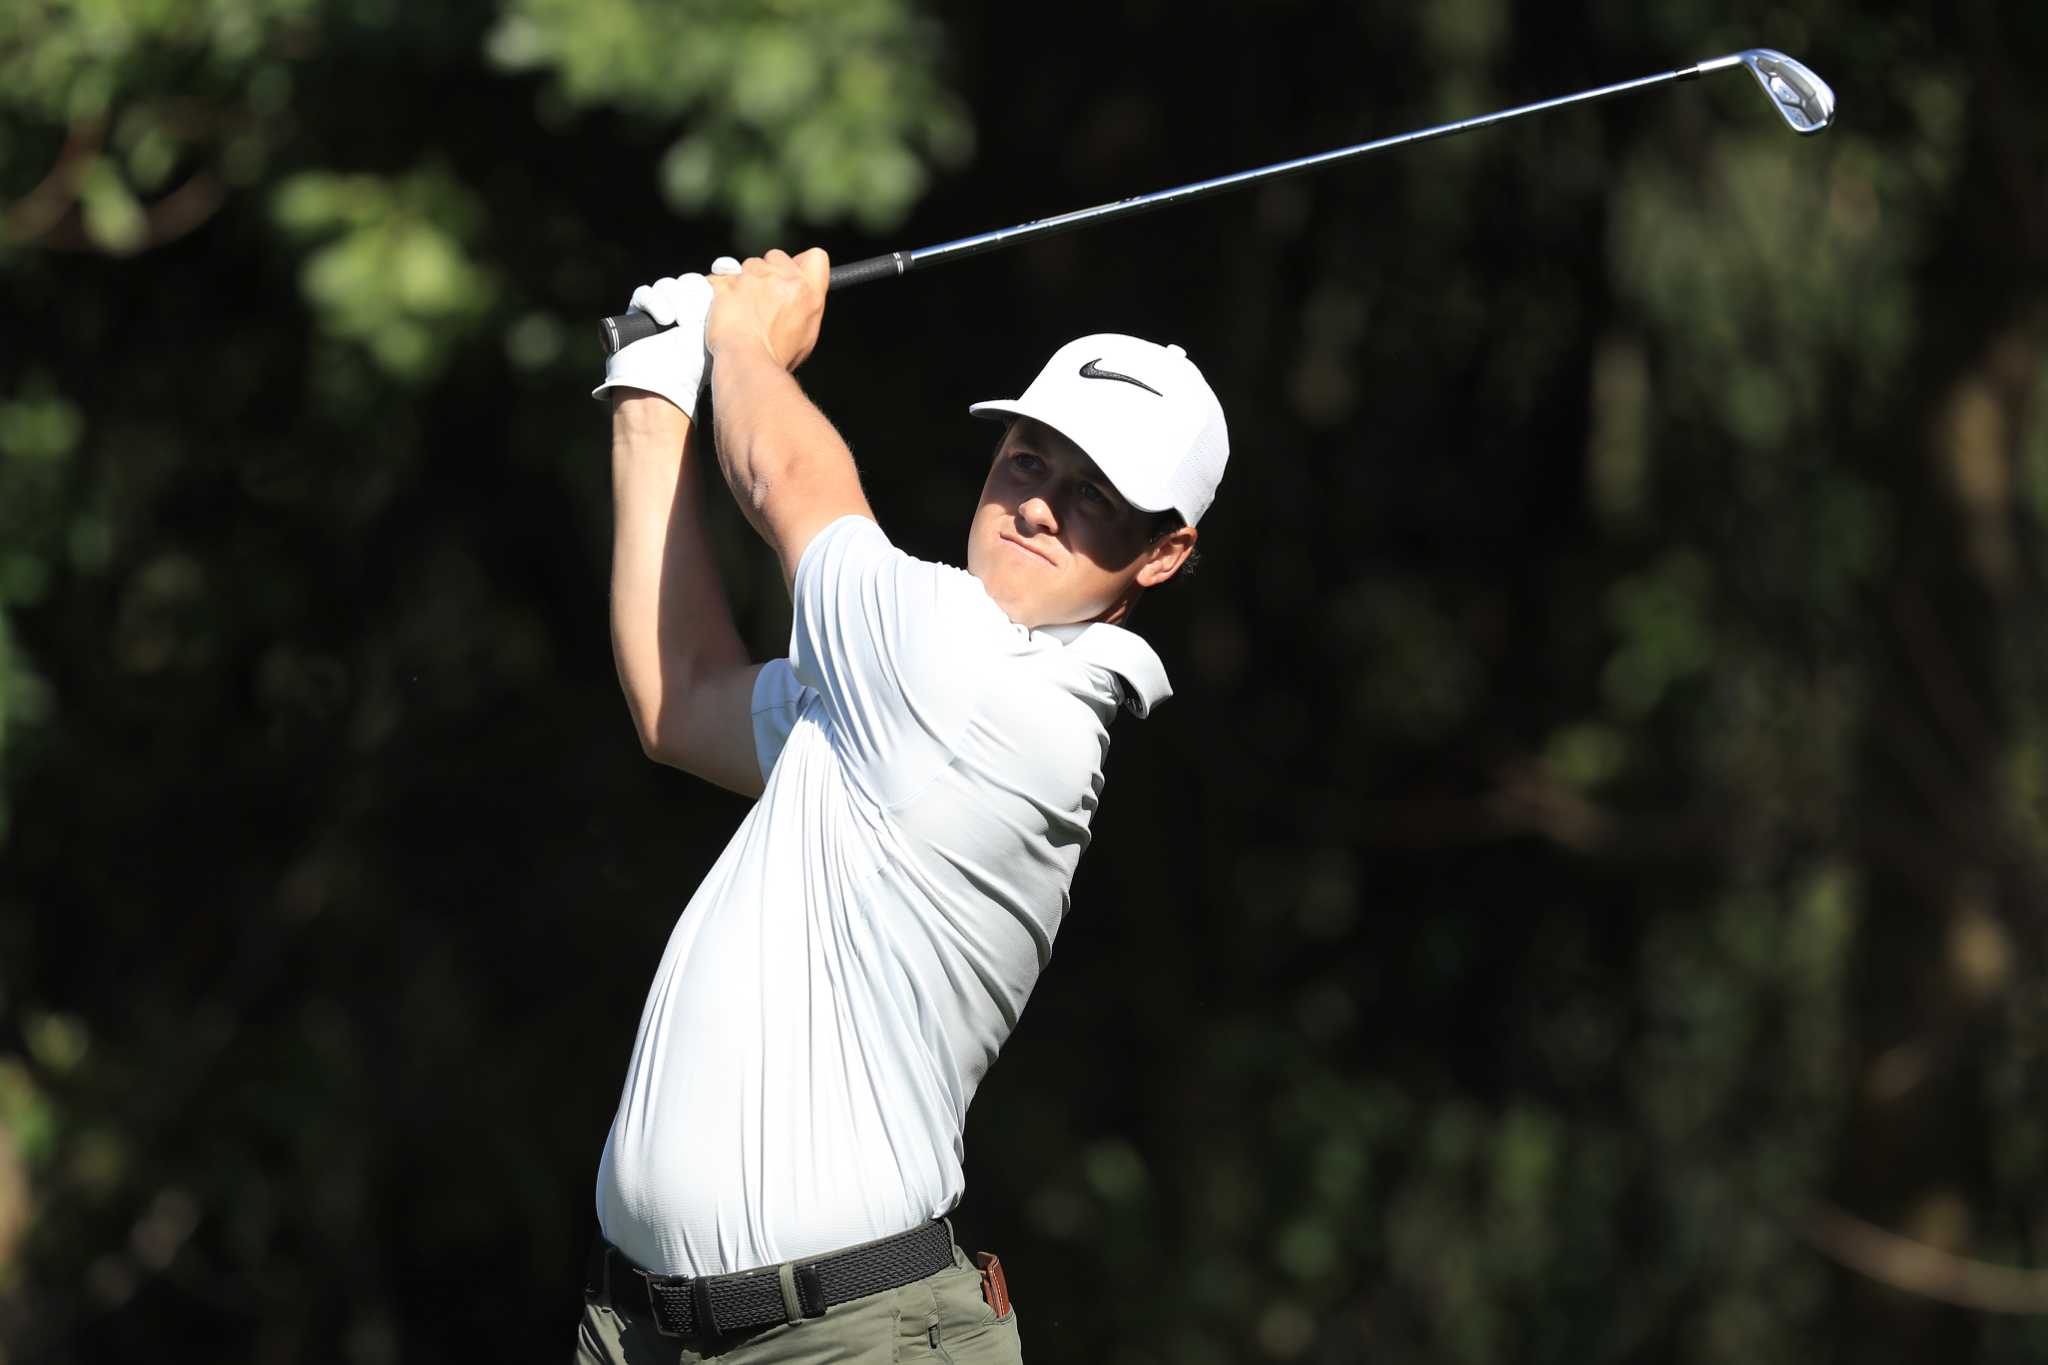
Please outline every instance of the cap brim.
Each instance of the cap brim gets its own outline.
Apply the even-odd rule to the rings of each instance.
[[[1029,416],[1016,400],[990,400],[971,404],[968,410],[972,415],[992,418],[1007,416]]]
[[[1064,436],[1093,460],[1127,503],[1138,510],[1146,512],[1160,512],[1172,509],[1170,499],[1153,503],[1160,495],[1151,493],[1136,494],[1117,479],[1115,471],[1105,464],[1100,456],[1056,421],[1035,411],[1020,400],[990,400],[969,405],[970,414],[992,420],[1010,417],[1024,417],[1040,423]]]

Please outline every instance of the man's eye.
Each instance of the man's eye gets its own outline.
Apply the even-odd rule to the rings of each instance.
[[[1107,495],[1097,486],[1091,483],[1082,483],[1080,487],[1083,498],[1092,503],[1107,506],[1110,501]]]
[[[1032,474],[1042,468],[1042,463],[1037,456],[1027,453],[1021,453],[1013,454],[1012,461],[1013,465],[1023,473]]]

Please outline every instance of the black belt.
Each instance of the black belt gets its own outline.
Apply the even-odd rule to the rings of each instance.
[[[905,1233],[799,1261],[722,1275],[697,1277],[656,1275],[639,1267],[601,1236],[595,1240],[586,1274],[587,1292],[603,1296],[614,1310],[650,1319],[661,1336],[709,1338],[749,1328],[819,1317],[831,1306],[921,1280],[953,1265],[953,1240],[949,1223],[935,1219]]]

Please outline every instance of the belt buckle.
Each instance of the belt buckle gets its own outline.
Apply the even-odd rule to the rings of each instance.
[[[671,1339],[685,1339],[695,1334],[670,1325],[671,1320],[679,1320],[679,1305],[677,1299],[679,1291],[689,1294],[697,1328],[700,1332],[708,1316],[708,1296],[699,1304],[701,1280],[683,1276],[667,1276],[654,1274],[632,1265],[631,1271],[645,1297],[649,1318],[658,1336]]]

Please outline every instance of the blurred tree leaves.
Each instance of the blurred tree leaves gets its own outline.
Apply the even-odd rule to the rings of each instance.
[[[1715,655],[1707,617],[1712,574],[1698,555],[1672,550],[1649,571],[1617,582],[1607,593],[1608,619],[1619,641],[1602,674],[1603,689],[1611,707],[1624,719],[1641,719],[1661,701],[1672,686],[1705,669]]]
[[[934,24],[905,0],[701,0],[672,5],[643,0],[508,0],[477,39],[500,70],[546,72],[566,110],[622,110],[646,125],[681,130],[658,160],[662,193],[679,212],[731,214],[744,241],[765,244],[786,223],[851,218],[872,229],[896,223],[926,185],[931,164],[958,166],[971,148],[971,122],[940,76],[943,50]],[[81,242],[124,254],[188,229],[218,206],[219,182],[250,184],[300,125],[294,73],[352,46],[356,35],[427,26],[387,6],[296,0],[169,0],[139,5],[65,1],[7,8],[0,20],[0,106],[16,123],[0,149],[0,188],[14,190],[6,236],[17,241],[43,239],[76,208]]]
[[[510,0],[489,39],[490,57],[506,70],[546,72],[574,108],[613,108],[684,129],[659,160],[662,193],[681,212],[730,212],[750,249],[771,244],[780,226],[798,219],[815,223],[850,217],[872,231],[897,223],[928,183],[928,165],[958,166],[971,148],[971,125],[961,104],[940,80],[942,46],[937,25],[901,0],[602,0]]]
[[[796,218],[817,222],[850,216],[873,227],[898,220],[926,183],[928,163],[958,164],[970,142],[961,102],[941,81],[938,31],[904,0],[804,5],[735,0],[689,5],[515,3],[462,20],[410,14],[394,6],[309,0],[58,0],[0,8],[0,267],[37,276],[37,248],[129,255],[194,232],[244,189],[261,189],[277,230],[268,250],[295,261],[299,289],[320,336],[368,359],[370,375],[339,353],[316,360],[312,382],[323,403],[347,420],[430,383],[481,329],[496,323],[523,369],[544,369],[561,357],[560,326],[526,288],[508,292],[487,205],[448,158],[394,170],[348,164],[352,156],[378,157],[373,139],[326,137],[329,122],[350,108],[317,103],[336,77],[347,102],[377,98],[351,75],[362,43],[426,50],[434,63],[472,61],[555,74],[555,98],[572,110],[623,109],[645,125],[682,129],[662,162],[666,197],[682,212],[728,214],[760,240]],[[40,599],[65,540],[79,562],[105,559],[108,470],[62,465],[85,437],[83,412],[40,372],[14,376],[27,389],[0,400],[0,770],[13,763],[24,727],[49,714],[51,694],[8,631],[6,611]]]
[[[51,707],[49,688],[15,643],[9,613],[42,602],[67,550],[85,567],[93,567],[95,546],[85,522],[73,522],[67,497],[75,482],[71,461],[84,432],[84,418],[75,404],[61,395],[45,372],[24,375],[16,395],[0,400],[0,846],[4,846],[9,823],[9,791],[4,779],[18,769],[20,744],[26,729],[48,719]]]
[[[497,303],[498,287],[489,268],[478,262],[471,248],[482,218],[480,206],[444,168],[396,178],[304,172],[283,179],[273,195],[274,214],[286,236],[309,249],[300,272],[300,287],[328,335],[364,346],[387,376],[412,386],[424,382]]]
[[[316,43],[321,15],[313,0],[166,0],[145,4],[111,4],[93,0],[58,0],[51,4],[9,5],[0,16],[0,112],[9,128],[0,145],[0,190],[10,197],[0,241],[46,243],[125,254],[183,235],[211,216],[229,186],[254,181],[272,150],[291,131],[291,68]]]

